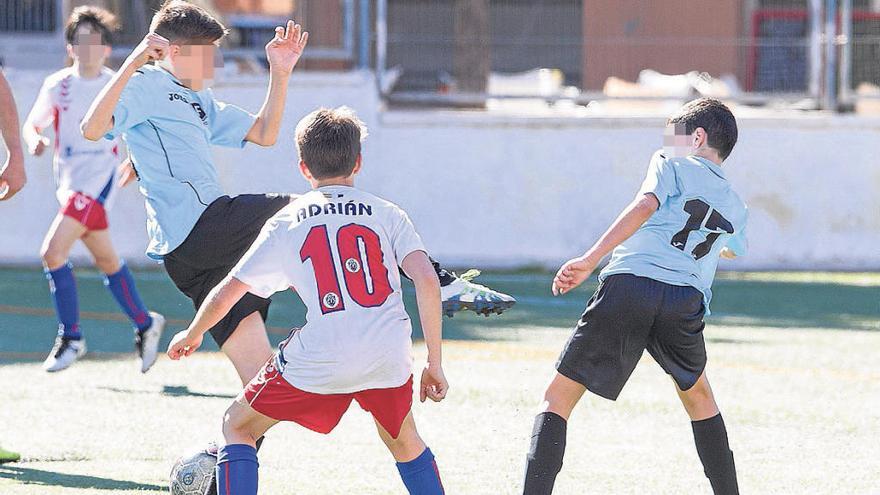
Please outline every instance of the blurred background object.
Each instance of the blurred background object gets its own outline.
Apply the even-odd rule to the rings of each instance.
[[[874,98],[872,93],[854,91],[862,83],[880,85],[880,3],[875,0],[717,0],[696,4],[682,0],[647,2],[632,0],[198,0],[200,4],[222,16],[232,32],[224,47],[233,71],[253,71],[262,64],[262,47],[275,26],[291,16],[308,26],[314,35],[304,68],[318,70],[372,69],[386,101],[399,105],[437,105],[483,107],[492,99],[540,99],[549,108],[560,99],[579,105],[610,98],[647,100],[682,97],[664,93],[644,80],[645,70],[668,75],[707,74],[700,77],[726,98],[752,104],[790,104],[793,108],[864,109],[855,102]],[[51,47],[61,40],[62,20],[73,7],[88,3],[99,4],[117,13],[123,22],[116,49],[117,62],[146,32],[152,13],[163,0],[5,0],[0,8],[0,56],[8,67],[37,68],[58,64],[60,54]],[[563,78],[548,92],[548,75]],[[509,92],[511,80],[516,80],[516,90]]]

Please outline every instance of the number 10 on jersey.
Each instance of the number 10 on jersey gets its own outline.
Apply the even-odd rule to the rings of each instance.
[[[371,228],[357,224],[349,224],[338,229],[336,237],[336,245],[346,288],[351,300],[363,307],[372,307],[381,306],[393,291],[390,284],[379,237]],[[326,225],[318,225],[311,228],[300,250],[301,261],[311,260],[316,280],[322,314],[345,310],[345,303],[343,299],[335,261]]]

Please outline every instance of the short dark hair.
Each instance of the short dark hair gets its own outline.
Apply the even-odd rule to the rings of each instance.
[[[719,100],[710,98],[700,98],[687,103],[667,120],[667,124],[683,124],[687,134],[691,134],[698,128],[703,128],[706,132],[709,146],[717,150],[722,160],[726,159],[732,151],[738,139],[738,131],[736,119],[728,107]]]
[[[222,39],[228,32],[225,26],[204,8],[182,0],[167,0],[154,15],[149,29],[172,42],[187,44],[210,44]]]
[[[367,137],[367,128],[351,108],[343,106],[335,109],[321,108],[309,114],[298,123],[295,134],[297,148],[300,158],[305,164],[315,179],[323,179],[335,177],[347,177],[352,173],[356,165],[357,159],[361,152],[361,142]]]
[[[81,6],[74,9],[68,19],[65,29],[65,37],[68,44],[76,44],[76,33],[81,26],[88,25],[95,31],[101,35],[101,42],[105,45],[112,45],[112,40],[113,32],[118,29],[117,18],[110,12],[102,8],[94,6]]]

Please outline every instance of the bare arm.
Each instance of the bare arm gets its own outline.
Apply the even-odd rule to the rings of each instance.
[[[246,135],[245,140],[264,146],[270,146],[275,144],[280,130],[286,100],[290,74],[298,61],[308,41],[308,32],[302,32],[301,26],[289,20],[286,29],[278,26],[275,31],[275,36],[266,46],[266,52],[270,67],[270,78],[266,98],[258,114],[253,126]]]
[[[8,155],[0,171],[0,200],[8,200],[23,188],[26,182],[26,176],[24,168],[24,160],[19,129],[19,121],[16,107],[11,90],[1,71],[0,74],[0,130]]]
[[[113,115],[118,102],[127,83],[139,68],[151,60],[159,60],[164,58],[169,46],[168,40],[154,33],[149,33],[126,60],[120,69],[100,92],[92,104],[81,124],[81,132],[85,138],[94,141],[101,139],[113,126]]]
[[[49,139],[41,133],[41,129],[35,126],[30,120],[26,120],[22,129],[22,136],[27,146],[29,153],[35,156],[41,156],[50,143]]]
[[[403,270],[412,280],[415,287],[420,319],[426,346],[428,351],[428,364],[422,374],[420,390],[420,399],[423,403],[428,397],[437,403],[445,397],[448,390],[448,385],[442,369],[442,325],[440,287],[437,275],[426,254],[422,251],[415,251],[404,258],[402,265]]]
[[[169,345],[167,353],[170,358],[175,360],[188,356],[197,350],[201,344],[204,334],[226,316],[235,304],[250,290],[250,286],[233,277],[229,276],[216,286],[211,291],[199,309],[194,319],[187,329],[176,334]]]
[[[614,222],[595,244],[581,256],[568,261],[558,271],[553,281],[552,288],[554,295],[563,294],[575,288],[585,281],[603,258],[619,245],[635,233],[653,214],[659,207],[659,202],[653,194],[647,193],[636,198],[625,208]]]

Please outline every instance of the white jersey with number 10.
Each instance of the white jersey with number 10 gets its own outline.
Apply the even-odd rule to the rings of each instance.
[[[301,196],[267,222],[260,235],[231,274],[251,287],[251,292],[263,298],[291,287],[296,290],[307,308],[306,324],[286,344],[282,356],[286,362],[282,375],[295,387],[309,392],[325,394],[354,392],[368,389],[396,387],[406,383],[411,373],[411,324],[403,304],[399,266],[409,253],[426,250],[406,213],[394,204],[355,188],[342,186],[326,186]]]

